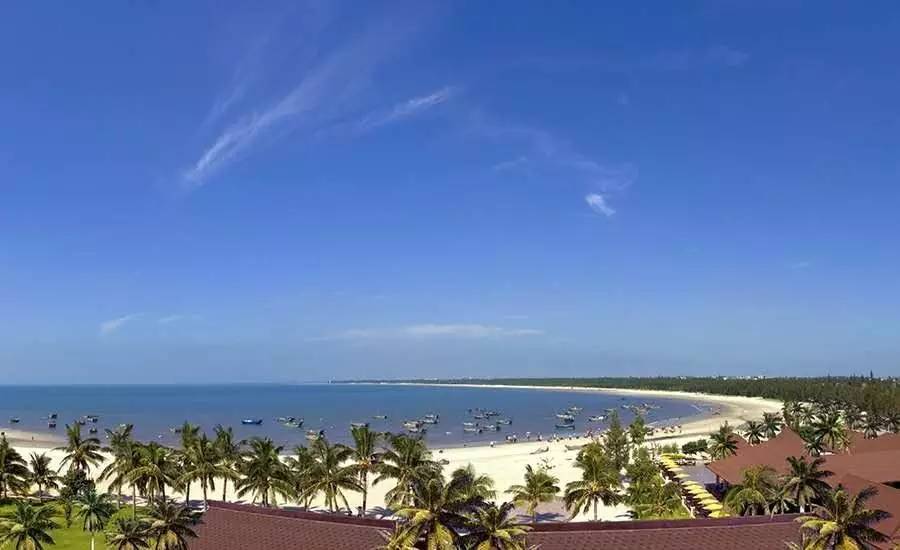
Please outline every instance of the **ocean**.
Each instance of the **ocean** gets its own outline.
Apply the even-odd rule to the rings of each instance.
[[[288,450],[306,442],[305,435],[307,429],[324,430],[329,441],[348,442],[350,422],[368,422],[373,430],[404,432],[403,421],[431,414],[440,417],[437,424],[427,425],[426,440],[431,447],[451,447],[500,441],[514,433],[521,441],[529,431],[534,439],[540,434],[545,438],[555,433],[567,435],[574,431],[555,429],[556,414],[572,407],[582,408],[575,420],[575,433],[606,428],[606,422],[588,422],[588,415],[605,415],[605,409],[616,409],[623,423],[629,423],[635,415],[627,406],[649,403],[655,406],[644,415],[648,423],[676,424],[686,417],[712,410],[708,404],[683,400],[577,391],[536,389],[445,387],[394,385],[300,384],[296,385],[204,385],[0,386],[0,428],[64,436],[64,425],[89,414],[100,416],[96,425],[102,438],[105,428],[113,428],[123,423],[133,423],[135,437],[144,441],[153,440],[176,446],[179,436],[170,430],[186,421],[199,425],[211,436],[216,425],[232,426],[240,439],[267,435]],[[492,422],[498,418],[512,421],[495,432],[470,433],[463,431],[463,422]],[[301,428],[287,427],[275,420],[280,417],[296,417],[304,420]],[[482,420],[472,418],[478,408],[499,412],[499,417]],[[58,415],[58,426],[54,431],[47,428],[47,418],[52,412]],[[261,425],[242,425],[241,420],[246,418],[263,420]],[[16,425],[9,422],[12,417],[21,419]]]

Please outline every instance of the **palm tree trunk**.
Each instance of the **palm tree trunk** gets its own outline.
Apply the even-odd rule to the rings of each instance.
[[[366,516],[367,506],[367,472],[364,470],[362,473],[362,516]]]
[[[136,485],[132,484],[132,519],[136,521]]]
[[[598,505],[597,501],[595,500],[593,503],[593,517],[594,521],[597,521]]]
[[[227,486],[227,477],[223,477],[223,481],[222,500],[224,502],[226,502]]]
[[[95,550],[95,539],[93,531],[91,533],[91,550]]]
[[[190,493],[191,483],[189,479],[186,483],[185,494],[185,506],[189,506],[190,497]]]
[[[203,480],[202,485],[203,498],[204,508],[207,506],[207,484],[205,480]]]

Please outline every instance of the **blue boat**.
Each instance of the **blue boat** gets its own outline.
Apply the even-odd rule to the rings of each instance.
[[[244,425],[261,425],[263,421],[262,419],[244,419],[240,422]]]

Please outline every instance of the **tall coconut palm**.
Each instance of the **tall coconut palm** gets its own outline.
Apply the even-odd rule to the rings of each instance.
[[[520,525],[513,516],[514,504],[506,502],[498,506],[491,503],[476,509],[467,522],[468,533],[463,536],[464,547],[476,550],[526,550],[526,536],[531,527],[524,525]]]
[[[229,480],[235,482],[240,478],[237,469],[241,462],[243,454],[243,443],[234,439],[233,429],[231,427],[225,428],[218,424],[215,429],[215,445],[219,458],[220,463],[223,468],[221,471],[222,483],[222,501],[227,501],[227,485]]]
[[[865,438],[872,439],[877,438],[880,432],[884,428],[883,419],[874,413],[872,414],[868,414],[863,421],[862,426]]]
[[[790,468],[784,479],[784,489],[794,503],[799,507],[800,513],[806,513],[808,506],[828,493],[830,489],[824,479],[830,476],[834,473],[820,468],[826,461],[822,458],[815,458],[812,462],[808,462],[805,457],[795,457],[791,456],[786,459]]]
[[[494,481],[490,476],[478,474],[472,464],[457,469],[452,472],[450,482],[456,486],[464,498],[474,501],[480,500],[483,501],[493,500],[496,496],[496,492],[494,489]]]
[[[379,439],[379,435],[367,426],[355,426],[350,429],[353,442],[348,457],[352,462],[359,481],[362,494],[362,512],[365,516],[367,509],[368,478],[381,461],[380,455],[376,450]]]
[[[846,424],[850,429],[856,429],[862,425],[866,416],[861,410],[854,406],[847,406],[843,412],[843,417]]]
[[[250,447],[241,464],[240,469],[243,476],[236,484],[238,496],[242,498],[252,493],[254,502],[259,501],[264,508],[273,505],[277,505],[277,495],[293,494],[287,469],[279,457],[283,447],[275,445],[270,438],[255,438],[250,441]]]
[[[173,485],[176,477],[176,465],[172,458],[172,450],[151,441],[148,445],[140,446],[137,466],[128,473],[128,482],[140,489],[149,500],[160,499],[165,499],[165,490],[167,485]]]
[[[15,448],[10,445],[5,435],[0,435],[0,499],[7,499],[10,493],[22,493],[28,490],[28,480],[29,473],[25,461]]]
[[[580,513],[586,513],[592,508],[594,521],[598,520],[598,504],[611,505],[621,500],[618,490],[621,486],[618,472],[612,463],[605,455],[597,453],[582,453],[577,459],[575,464],[582,472],[582,478],[568,483],[565,490],[564,501],[573,518]]]
[[[776,436],[782,428],[784,424],[783,417],[777,413],[763,412],[762,422],[761,422],[765,436],[770,439]]]
[[[215,490],[215,482],[216,478],[228,476],[226,469],[231,470],[223,465],[214,443],[205,433],[191,441],[189,446],[182,451],[185,457],[183,461],[183,470],[179,480],[181,485],[186,488],[186,495],[192,481],[200,481],[204,506],[208,503],[208,490]]]
[[[59,489],[59,477],[56,472],[51,466],[51,458],[44,453],[40,454],[32,453],[30,459],[30,472],[28,478],[29,483],[37,486],[39,500],[43,502],[45,490],[55,489]]]
[[[895,412],[888,414],[885,421],[887,428],[890,432],[895,434],[900,433],[900,411],[895,411]]]
[[[849,436],[847,428],[840,414],[835,412],[829,412],[822,415],[812,426],[813,434],[829,448],[835,452],[839,452],[846,449],[849,445]]]
[[[466,513],[470,510],[469,503],[453,484],[444,484],[441,475],[434,475],[429,478],[415,480],[412,484],[411,499],[414,504],[398,509],[396,514],[400,519],[400,528],[396,536],[399,542],[405,543],[422,539],[429,550],[457,550],[460,536],[457,531],[466,524]]]
[[[66,452],[60,464],[60,469],[68,465],[68,471],[78,470],[89,474],[91,468],[96,466],[102,462],[103,458],[99,439],[92,437],[83,438],[80,424],[66,425],[66,433],[67,441],[66,445],[57,449]]]
[[[526,467],[524,479],[524,484],[510,486],[506,493],[512,495],[512,502],[517,506],[525,507],[534,524],[537,519],[536,509],[540,504],[553,501],[560,490],[557,484],[559,480],[542,468],[535,470],[529,463]]]
[[[159,499],[151,507],[149,513],[150,522],[148,526],[147,531],[154,541],[153,550],[187,550],[189,539],[198,537],[193,527],[199,521],[197,516],[186,506],[164,499]]]
[[[115,517],[112,528],[106,533],[107,547],[113,550],[141,550],[150,548],[149,534],[147,524],[143,521],[129,518]]]
[[[742,515],[768,514],[770,510],[770,500],[776,488],[776,477],[775,472],[770,466],[751,466],[744,470],[741,484],[733,486],[726,495],[724,502],[726,509],[735,514]]]
[[[292,490],[291,492],[293,497],[302,504],[305,510],[309,509],[311,501],[314,495],[310,490],[314,482],[313,476],[316,463],[311,452],[308,448],[301,446],[297,446],[294,450],[293,455],[286,458],[284,462],[287,472],[287,476]]]
[[[873,487],[869,487],[853,496],[840,484],[834,491],[830,492],[824,502],[813,506],[813,515],[796,518],[806,536],[806,548],[814,550],[838,549],[843,550],[856,550],[874,548],[874,544],[887,542],[889,538],[871,526],[891,516],[888,512],[881,510],[867,508],[866,504],[877,492]]]
[[[710,442],[708,446],[708,452],[713,459],[718,460],[723,459],[729,456],[736,454],[739,440],[727,422],[721,426],[717,432],[710,434]]]
[[[310,449],[311,455],[314,461],[309,477],[310,483],[306,490],[313,496],[323,493],[325,504],[331,513],[337,511],[341,504],[349,510],[349,505],[343,491],[350,491],[361,492],[362,490],[355,464],[345,464],[350,456],[351,452],[349,448],[339,445],[330,445],[326,439],[321,438],[313,442]]]
[[[180,428],[180,448],[176,454],[177,460],[182,472],[194,469],[191,463],[191,450],[195,443],[199,437],[199,426],[190,423],[186,420]],[[178,481],[184,490],[185,500],[185,505],[189,507],[191,483],[182,484],[182,479],[179,477]]]
[[[103,481],[110,480],[110,486],[116,490],[117,498],[117,504],[120,508],[122,504],[122,491],[127,474],[134,465],[130,459],[134,456],[133,424],[124,424],[114,430],[110,429],[105,429],[108,445],[103,450],[112,455],[112,459],[101,472],[99,479]]]
[[[5,548],[10,545],[16,550],[43,550],[47,544],[53,546],[55,542],[49,532],[60,527],[53,520],[53,509],[49,506],[34,506],[17,500],[14,510],[7,520],[0,522],[0,547]]]
[[[110,501],[108,495],[91,491],[79,498],[77,515],[82,521],[82,529],[90,533],[91,546],[91,550],[95,548],[95,534],[103,531],[110,518],[115,512],[115,507]]]
[[[676,517],[685,511],[677,483],[664,483],[661,477],[657,476],[652,481],[641,483],[632,483],[628,485],[625,501],[631,509],[629,516],[633,519],[662,519]]]
[[[386,493],[386,501],[388,505],[393,507],[411,504],[413,484],[416,480],[432,477],[435,473],[440,471],[440,465],[431,459],[431,455],[421,438],[416,438],[403,435],[393,435],[388,438],[390,446],[382,455],[382,460],[377,470],[378,475],[373,482],[373,486],[392,478],[395,482],[395,486]]]
[[[766,430],[764,426],[761,422],[750,420],[745,424],[743,432],[744,437],[750,445],[756,445],[760,443],[762,439],[766,434]]]

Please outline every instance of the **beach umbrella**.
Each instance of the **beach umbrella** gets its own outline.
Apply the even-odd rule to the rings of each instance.
[[[700,504],[706,506],[704,505],[711,504],[720,504],[718,500],[712,497],[704,497],[703,499],[699,501]]]
[[[727,513],[723,510],[717,510],[710,513],[708,517],[715,518],[722,518],[729,517],[729,514]]]
[[[688,488],[692,487],[703,488],[700,484],[695,481],[687,481],[682,483],[683,488]]]
[[[680,480],[687,479],[691,476],[690,475],[682,471],[677,473],[672,476]]]
[[[722,510],[723,508],[722,504],[718,503],[714,503],[716,504],[702,504],[703,508],[711,512],[716,511]]]
[[[693,487],[693,486],[686,489],[688,493],[690,493],[695,496],[703,494],[708,494],[708,493],[704,488],[700,487]]]

